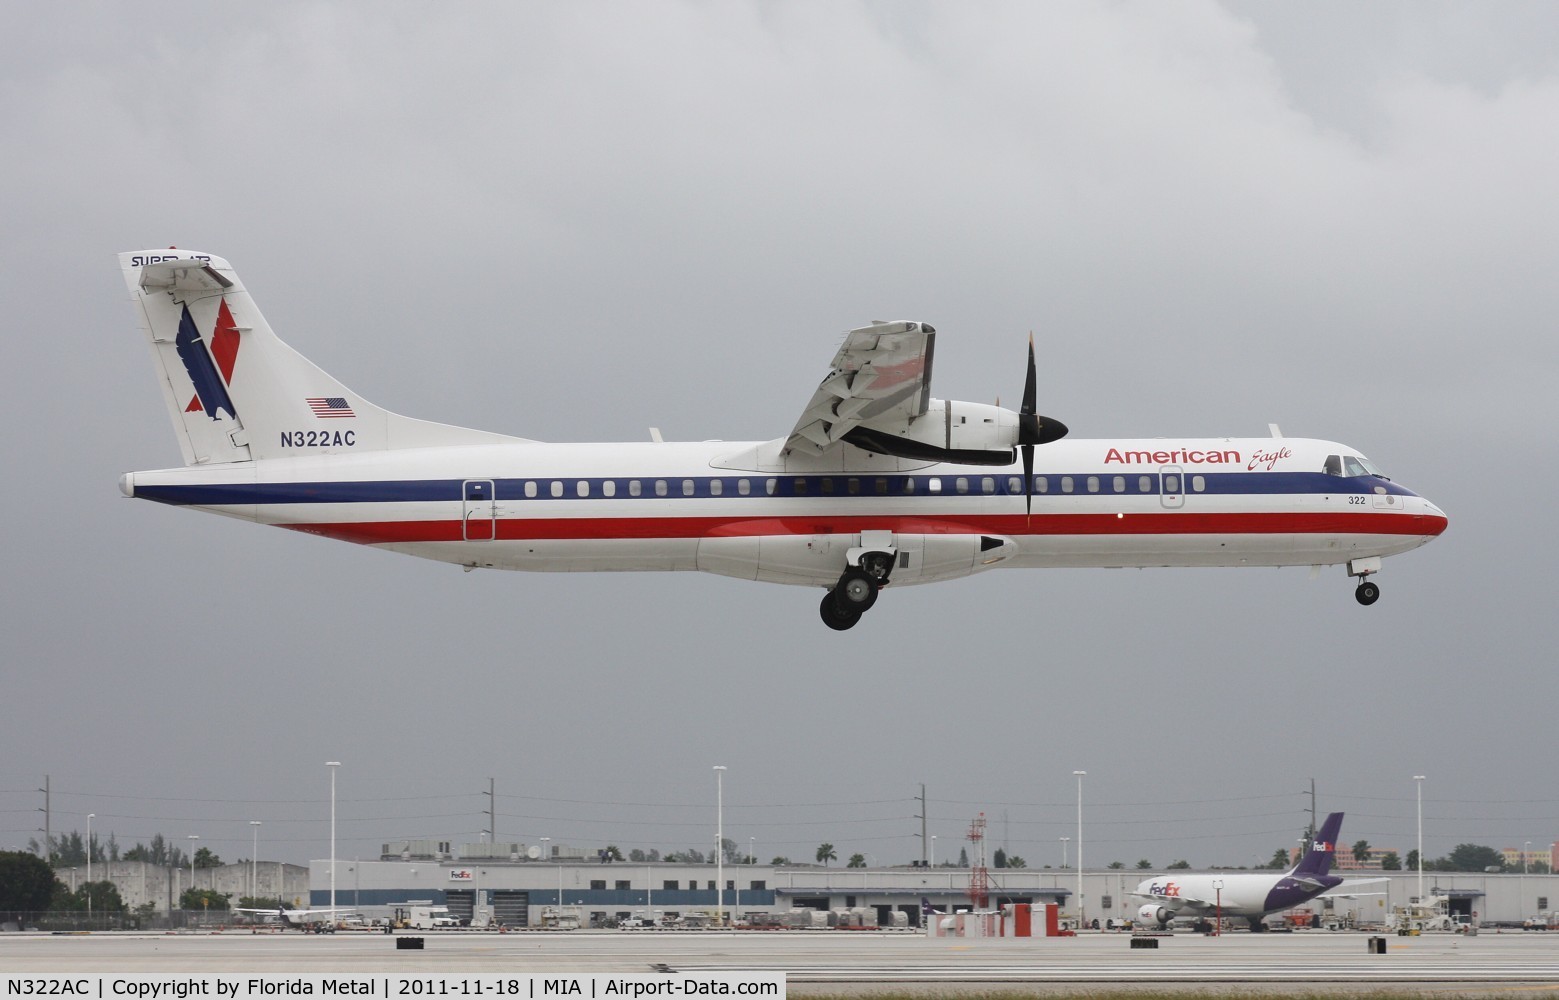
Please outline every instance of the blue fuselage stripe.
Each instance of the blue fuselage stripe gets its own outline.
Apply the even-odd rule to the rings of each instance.
[[[1004,475],[761,475],[705,477],[541,477],[492,480],[497,501],[717,499],[809,498],[848,501],[906,497],[1023,496],[1022,476]],[[136,485],[135,496],[173,505],[217,506],[298,504],[444,502],[463,500],[467,479],[185,485]],[[1180,485],[1186,495],[1324,495],[1385,493],[1411,497],[1417,495],[1393,482],[1374,477],[1345,478],[1321,473],[1188,473]],[[1035,502],[1051,498],[1120,498],[1157,496],[1164,492],[1163,477],[1156,473],[1086,473],[1036,475]],[[629,483],[639,483],[638,495],[632,494]],[[1116,478],[1124,480],[1124,490],[1116,490]],[[748,482],[749,492],[740,492],[742,481]],[[605,495],[609,483],[614,495]]]

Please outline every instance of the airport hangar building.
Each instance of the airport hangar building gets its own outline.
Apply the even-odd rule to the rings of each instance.
[[[875,911],[879,925],[890,924],[894,911],[905,913],[909,926],[920,926],[921,899],[944,911],[969,908],[969,868],[874,867],[857,869],[808,865],[725,865],[723,900],[717,899],[717,865],[673,862],[602,862],[568,846],[552,845],[550,858],[531,858],[523,844],[465,845],[452,853],[443,841],[390,845],[378,860],[337,859],[335,863],[335,905],[378,918],[411,901],[440,902],[465,919],[480,911],[508,927],[540,926],[543,909],[561,905],[578,914],[585,925],[629,917],[710,914],[721,904],[732,917],[802,908],[829,909],[864,907]],[[1537,913],[1559,909],[1559,875],[1424,872],[1424,893],[1448,896],[1450,911],[1488,922],[1516,924]],[[1361,887],[1354,897],[1314,901],[1305,907],[1318,914],[1365,924],[1382,923],[1395,907],[1411,904],[1418,896],[1417,872],[1346,872],[1349,878],[1384,878],[1388,881]],[[1065,915],[1076,916],[1079,879],[1075,869],[992,869],[989,873],[990,902],[1058,903]],[[1153,871],[1095,869],[1082,873],[1082,917],[1087,923],[1133,918],[1143,901],[1127,895]],[[323,858],[309,863],[309,907],[330,906],[331,864]]]
[[[395,907],[414,901],[442,903],[463,920],[482,910],[507,927],[540,926],[544,909],[560,906],[577,913],[585,926],[629,917],[705,915],[723,905],[729,918],[797,909],[870,908],[881,925],[890,925],[894,911],[904,912],[908,926],[920,926],[921,901],[928,898],[938,910],[969,908],[969,870],[953,868],[831,868],[809,865],[726,864],[723,869],[726,891],[719,900],[716,864],[672,862],[604,862],[579,850],[553,844],[549,859],[530,858],[523,844],[465,845],[450,853],[447,842],[422,842],[409,845],[386,845],[386,853],[377,860],[337,859],[335,863],[335,905],[373,917],[389,916]],[[1065,904],[1072,891],[1056,878],[1061,872],[992,872],[991,901]],[[330,907],[330,860],[310,861],[308,907]],[[406,846],[398,855],[391,849]]]

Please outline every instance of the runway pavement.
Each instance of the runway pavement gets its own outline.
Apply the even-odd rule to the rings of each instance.
[[[1369,954],[1365,933],[1236,934],[1214,939],[1186,933],[1160,938],[1157,949],[1132,949],[1129,936],[1105,933],[1058,939],[929,940],[916,933],[858,932],[686,933],[624,932],[516,933],[400,932],[424,938],[424,950],[398,950],[393,936],[370,933],[315,935],[229,931],[221,933],[0,934],[0,973],[448,973],[601,974],[605,973],[765,971],[785,972],[791,993],[860,993],[889,986],[945,994],[1002,989],[1044,992],[1067,986],[1163,989],[1199,985],[1212,989],[1447,989],[1459,994],[1559,990],[1559,935],[1514,933],[1387,938],[1387,954]]]

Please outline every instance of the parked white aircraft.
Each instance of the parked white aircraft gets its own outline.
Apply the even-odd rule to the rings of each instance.
[[[330,928],[346,917],[356,914],[356,910],[344,907],[330,908],[302,908],[296,909],[284,907],[278,908],[253,908],[235,907],[235,912],[271,917],[287,927],[307,930]]]
[[[1155,876],[1140,883],[1131,896],[1149,901],[1139,909],[1138,921],[1166,927],[1175,917],[1194,916],[1206,919],[1218,915],[1247,918],[1253,930],[1262,930],[1261,919],[1268,914],[1292,908],[1324,895],[1344,895],[1332,891],[1343,885],[1355,887],[1385,879],[1364,879],[1348,881],[1329,874],[1344,813],[1329,813],[1309,851],[1291,869],[1280,874],[1224,873]]]
[[[935,330],[922,322],[878,322],[850,332],[790,434],[765,442],[553,444],[404,417],[373,406],[277,339],[226,260],[174,249],[121,253],[120,262],[183,452],[185,467],[126,474],[119,485],[129,495],[478,568],[554,571],[696,570],[747,579],[825,588],[819,612],[830,628],[850,629],[882,589],[954,579],[997,567],[1346,566],[1361,605],[1375,602],[1381,558],[1421,546],[1444,531],[1448,519],[1435,505],[1382,475],[1358,450],[1333,442],[1287,438],[1217,439],[1066,440],[1067,427],[1037,413],[1033,344],[1020,410],[930,397]]]

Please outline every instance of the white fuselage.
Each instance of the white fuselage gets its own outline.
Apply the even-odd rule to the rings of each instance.
[[[1037,448],[1032,499],[1026,502],[1021,466],[961,466],[878,459],[872,471],[790,467],[764,472],[732,465],[763,450],[763,443],[498,444],[353,453],[349,448],[315,456],[219,464],[128,474],[120,487],[132,495],[468,566],[540,571],[697,570],[772,582],[833,586],[854,548],[885,546],[896,554],[891,584],[914,584],[966,575],[991,567],[1100,567],[1328,565],[1396,554],[1424,544],[1445,530],[1447,517],[1432,503],[1379,476],[1328,474],[1329,457],[1358,454],[1344,445],[1307,439],[1062,440]]]

